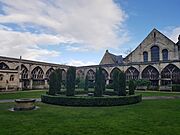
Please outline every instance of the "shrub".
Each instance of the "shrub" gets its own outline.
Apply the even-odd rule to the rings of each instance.
[[[87,91],[88,91],[88,85],[89,79],[88,81],[88,77],[87,75],[85,79],[84,90]]]
[[[108,89],[113,89],[113,83],[109,83],[111,84],[107,84],[106,87]]]
[[[149,87],[151,83],[149,80],[139,79],[140,80],[135,80],[135,85],[138,86],[145,86]]]
[[[49,78],[50,79],[49,82],[49,93],[47,94],[51,95],[55,95],[56,94],[57,84],[56,85],[57,75],[55,71],[53,72],[52,72]]]
[[[180,84],[172,84],[172,91],[179,91],[180,93]]]
[[[117,69],[114,69],[113,76],[113,88],[115,92],[116,90],[116,93],[119,89],[119,72],[121,72]]]
[[[57,96],[45,95],[41,95],[41,101],[45,103],[60,105],[69,106],[114,106],[125,105],[137,103],[141,101],[142,101],[142,95],[122,96],[124,97],[119,96],[113,97],[75,97]]]
[[[62,76],[62,70],[60,69],[59,69],[55,70],[55,71],[57,78],[55,81],[56,81],[56,88],[57,86],[56,91],[58,94],[61,90]]]
[[[135,93],[135,84],[133,80],[130,80],[129,83],[129,95],[134,95]]]
[[[118,87],[119,87],[118,91],[118,95],[121,96],[126,96],[126,77],[125,73],[120,71],[118,75]]]
[[[94,96],[99,97],[103,95],[103,88],[106,87],[102,85],[104,85],[104,75],[102,71],[102,69],[100,66],[99,69],[96,69],[95,80],[95,89]]]
[[[66,82],[66,96],[74,96],[75,94],[75,86],[76,72],[76,68],[74,67],[69,67],[67,71]]]

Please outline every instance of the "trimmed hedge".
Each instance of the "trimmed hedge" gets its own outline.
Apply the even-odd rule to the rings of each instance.
[[[172,91],[175,91],[180,92],[180,84],[173,84],[172,87]]]
[[[41,95],[41,101],[45,103],[58,105],[69,106],[114,106],[125,105],[134,104],[142,101],[142,95],[123,96],[101,97],[93,97],[77,96],[73,97],[61,96],[43,95]]]

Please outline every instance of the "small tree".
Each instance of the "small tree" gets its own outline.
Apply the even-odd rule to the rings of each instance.
[[[134,95],[135,93],[135,84],[133,80],[130,80],[129,83],[129,95]]]
[[[106,81],[105,76],[106,75],[102,74],[102,83],[103,93],[106,89]]]
[[[56,82],[56,88],[57,86],[56,91],[58,93],[60,93],[61,89],[62,77],[62,70],[60,69],[56,69],[58,70],[55,70],[57,76],[57,80],[55,80]]]
[[[114,69],[113,76],[113,88],[115,92],[118,92],[119,88],[119,72],[121,72],[117,69]]]
[[[126,77],[125,73],[120,71],[118,75],[118,81],[119,79],[118,84],[119,88],[118,91],[118,95],[121,96],[126,96]]]
[[[51,95],[55,95],[56,93],[57,83],[56,85],[57,75],[55,71],[53,72],[52,72],[49,78],[49,93],[47,94]]]
[[[88,91],[88,80],[89,82],[88,77],[87,75],[85,79],[84,90],[87,91]]]
[[[76,72],[76,68],[74,67],[69,67],[67,71],[66,82],[66,96],[74,96],[75,94],[75,86]]]
[[[79,88],[80,82],[81,81],[79,77],[77,77],[75,81],[75,83],[77,87],[78,88]]]
[[[99,69],[96,69],[95,80],[95,89],[94,96],[99,97],[103,95],[103,82],[104,84],[103,80],[104,82],[103,77],[102,69],[100,66]]]

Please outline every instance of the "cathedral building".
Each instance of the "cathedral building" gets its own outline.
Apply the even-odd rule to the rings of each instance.
[[[95,79],[96,68],[101,66],[106,79],[106,84],[112,83],[112,75],[115,68],[126,73],[126,80],[135,79],[142,79],[147,80],[151,82],[150,87],[154,88],[158,88],[160,90],[170,90],[172,84],[180,84],[180,36],[178,37],[178,41],[179,42],[175,43],[156,29],[153,29],[145,39],[139,44],[135,50],[134,50],[123,59],[122,55],[117,56],[111,53],[107,49],[99,65],[94,65],[77,67],[76,76],[81,79],[83,79],[88,76],[89,81],[93,83]],[[68,67],[67,65],[61,65],[57,64],[34,61],[4,57],[0,57],[0,90],[3,91],[7,90],[28,89],[43,89],[48,88],[48,82],[49,76],[53,70],[58,68],[63,69],[63,80],[65,80]]]

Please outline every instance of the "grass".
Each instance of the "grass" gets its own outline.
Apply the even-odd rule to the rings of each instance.
[[[5,99],[10,99],[25,98],[40,98],[41,95],[46,93],[46,90],[39,90],[41,91],[37,90],[39,91],[35,90],[30,90],[32,91],[19,91],[13,92],[3,93],[5,92],[1,93],[0,91],[0,100]]]
[[[180,100],[175,99],[173,100],[152,100],[144,101],[140,103],[132,105],[112,107],[67,107],[51,105],[41,103],[37,103],[40,109],[32,111],[12,112],[8,111],[9,108],[15,106],[11,103],[4,103],[0,104],[0,135],[21,135],[19,134],[27,135],[65,135],[115,135],[119,134],[126,135],[132,135],[136,134],[141,135],[180,135]]]
[[[40,98],[41,95],[46,93],[47,90],[32,90],[30,91],[20,91],[12,92],[4,93],[0,92],[0,100],[5,99],[10,99],[25,98]],[[179,93],[163,92],[157,92],[159,91],[152,92],[154,91],[150,92],[137,91],[136,93],[138,94],[142,94],[142,96],[171,96],[180,95],[180,91]],[[82,89],[78,89],[78,91],[82,91]],[[93,90],[91,89],[90,89],[91,91]]]
[[[175,96],[179,95],[180,97],[180,92],[164,92],[160,91],[162,92],[156,91],[136,91],[137,94],[143,94],[141,95],[145,97],[148,96]]]

